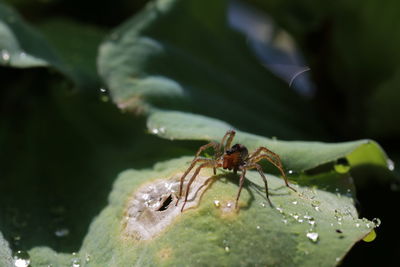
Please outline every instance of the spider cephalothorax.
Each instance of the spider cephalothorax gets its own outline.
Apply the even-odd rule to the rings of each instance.
[[[238,144],[233,145],[231,148],[226,150],[223,156],[223,166],[221,166],[225,169],[231,170],[233,169],[235,174],[239,168],[244,165],[246,160],[247,160],[248,155],[248,151],[247,149],[244,145]]]
[[[180,185],[178,198],[176,204],[177,205],[182,194],[184,180],[187,175],[194,167],[197,163],[201,163],[197,168],[187,184],[184,203],[182,206],[181,211],[183,210],[188,198],[190,187],[196,177],[199,173],[201,169],[206,167],[213,168],[215,175],[216,173],[216,168],[221,168],[231,170],[236,174],[238,170],[242,172],[240,177],[238,194],[237,195],[235,208],[237,208],[238,202],[243,185],[246,171],[250,169],[257,169],[263,180],[265,185],[267,199],[270,203],[269,197],[267,180],[263,172],[262,168],[257,162],[263,159],[266,159],[279,169],[284,179],[286,186],[295,191],[297,191],[289,185],[279,156],[265,147],[260,147],[250,154],[249,154],[248,150],[244,145],[238,144],[231,146],[232,141],[235,135],[235,131],[230,130],[223,136],[221,143],[212,142],[200,147],[194,159],[189,167],[182,176],[180,180]],[[210,147],[213,147],[215,152],[213,158],[208,158],[200,157],[201,152]]]

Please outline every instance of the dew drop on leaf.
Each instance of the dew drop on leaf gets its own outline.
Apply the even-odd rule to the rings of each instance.
[[[376,228],[380,226],[381,224],[381,220],[379,218],[376,218],[372,219],[373,224],[374,222],[375,228]]]
[[[320,208],[319,207],[321,203],[319,202],[321,201],[316,200],[312,200],[311,205],[316,211],[320,211]]]
[[[65,237],[65,236],[69,235],[69,229],[67,228],[58,228],[60,229],[56,229],[54,233],[56,237]]]
[[[11,57],[10,53],[6,50],[4,50],[4,49],[0,51],[0,56],[1,60],[5,63],[8,63],[9,62]]]
[[[104,88],[100,88],[99,90],[100,92],[100,100],[103,102],[108,102],[110,98],[109,97],[108,90]]]
[[[288,170],[287,172],[287,176],[290,178],[298,176],[298,173],[296,171],[292,170]]]
[[[25,251],[20,251],[20,250],[15,253],[13,258],[14,262],[14,266],[19,267],[28,267],[30,263],[30,258],[29,254]]]
[[[392,171],[396,168],[395,167],[393,160],[389,159],[387,159],[387,166],[390,171]]]
[[[289,214],[296,220],[298,220],[300,215],[296,213],[292,214]]]
[[[319,234],[316,232],[309,232],[306,234],[307,238],[308,238],[313,242],[317,242],[318,238],[319,238]]]
[[[372,229],[372,230],[368,235],[363,238],[363,241],[367,242],[371,242],[375,240],[376,236],[376,233],[374,229]]]
[[[86,263],[89,263],[91,259],[91,255],[90,254],[86,254],[85,259]]]
[[[79,258],[75,258],[73,259],[72,259],[71,263],[72,263],[71,267],[80,267],[81,266],[80,259]]]
[[[334,168],[336,172],[342,174],[347,173],[350,169],[351,166],[346,158],[339,158],[336,162],[334,166]]]

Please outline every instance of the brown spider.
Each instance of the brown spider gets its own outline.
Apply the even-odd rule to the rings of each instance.
[[[182,194],[184,179],[197,163],[201,163],[197,168],[187,184],[184,202],[180,212],[182,212],[187,201],[190,187],[202,168],[213,168],[214,176],[216,173],[216,168],[221,168],[231,170],[236,174],[238,170],[241,171],[238,193],[236,199],[235,208],[237,208],[241,192],[244,182],[246,171],[250,169],[257,169],[263,180],[265,185],[267,199],[272,206],[269,196],[267,180],[263,172],[262,168],[257,162],[263,159],[266,159],[279,169],[284,179],[286,186],[296,192],[294,188],[290,186],[286,177],[279,155],[264,147],[260,147],[249,155],[248,150],[244,145],[236,144],[231,147],[231,144],[235,135],[235,130],[229,130],[225,134],[220,143],[215,142],[211,142],[200,147],[189,167],[182,176],[180,180],[180,185],[178,198],[175,205],[177,206]],[[215,153],[212,159],[208,158],[200,157],[200,153],[213,146]]]

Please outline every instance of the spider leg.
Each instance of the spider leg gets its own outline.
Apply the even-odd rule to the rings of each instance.
[[[180,181],[179,192],[177,200],[175,204],[176,207],[178,203],[182,194],[183,184],[184,180],[187,175],[193,168],[196,164],[196,163],[201,162],[211,162],[215,161],[213,159],[199,158],[195,158],[192,162],[188,169],[185,172],[180,179]]]
[[[272,159],[271,155],[266,154],[262,154],[254,157],[254,155],[250,160],[250,162],[254,164],[262,159],[266,159],[270,162],[276,167],[278,168],[282,175],[284,179],[286,186],[293,190],[293,191],[297,192],[298,191],[289,185],[287,177],[285,173],[279,156],[276,154],[272,152],[272,155],[277,157],[273,158]]]
[[[195,156],[195,159],[200,156],[201,152],[202,152],[208,148],[211,147],[213,147],[215,152],[214,158],[215,160],[216,156],[219,156],[221,148],[221,144],[216,142],[211,142],[207,144],[200,147]],[[214,175],[216,175],[216,168],[213,169]]]
[[[279,155],[270,150],[265,147],[260,147],[254,151],[249,157],[249,159],[251,159],[257,156],[262,152],[264,152],[271,155],[272,156],[276,158],[280,161],[280,159]]]
[[[240,177],[239,184],[239,188],[235,204],[235,209],[237,209],[238,205],[238,201],[240,197],[241,191],[243,187],[246,171],[246,168],[243,168],[242,171],[242,173]]]
[[[249,169],[256,168],[263,180],[265,185],[266,195],[266,197],[270,205],[273,206],[271,200],[270,202],[268,186],[267,180],[265,176],[261,166],[259,164],[255,163],[252,164],[247,166],[246,168]]]
[[[227,131],[221,142],[221,145],[224,145],[225,139],[226,141],[224,148],[224,149],[232,147],[231,146],[231,144],[236,133],[234,130],[230,130],[228,131]]]
[[[199,157],[201,153],[202,152],[208,148],[211,147],[213,147],[216,152],[217,152],[220,145],[216,142],[211,142],[207,144],[200,147],[197,152],[195,156],[195,158]]]
[[[198,174],[199,174],[200,170],[205,167],[210,167],[214,168],[218,167],[218,163],[216,161],[212,160],[208,161],[210,162],[201,163],[203,164],[199,165],[191,178],[188,183],[186,189],[184,203],[181,209],[181,213],[182,212],[186,204],[188,198],[189,192],[190,187],[193,182]]]

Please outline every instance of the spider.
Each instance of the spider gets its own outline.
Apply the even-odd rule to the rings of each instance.
[[[265,185],[266,195],[267,199],[271,206],[273,206],[269,198],[267,179],[264,174],[262,168],[257,162],[263,159],[267,160],[278,168],[284,179],[286,186],[296,192],[294,188],[289,185],[288,180],[286,176],[279,156],[265,147],[259,147],[254,152],[249,154],[248,150],[244,145],[238,144],[231,146],[231,144],[236,133],[234,130],[228,130],[222,139],[220,143],[215,142],[211,142],[200,147],[190,165],[180,179],[179,194],[175,206],[177,206],[179,201],[182,196],[183,185],[185,178],[197,163],[201,163],[197,168],[187,184],[185,195],[184,203],[181,209],[182,212],[186,204],[188,198],[190,187],[202,168],[213,168],[214,175],[216,175],[216,169],[221,167],[224,169],[232,170],[236,175],[238,171],[241,171],[239,182],[239,188],[236,199],[235,208],[237,209],[241,191],[243,187],[246,171],[250,169],[257,169],[263,180]],[[205,150],[211,147],[214,149],[215,153],[212,159],[199,156]]]

